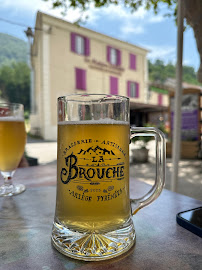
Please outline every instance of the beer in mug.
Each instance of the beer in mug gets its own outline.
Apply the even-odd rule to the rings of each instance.
[[[52,243],[61,253],[74,258],[84,260],[102,260],[115,257],[127,251],[134,245],[136,236],[134,226],[132,219],[132,213],[136,212],[143,207],[149,204],[158,197],[163,188],[165,172],[165,143],[163,134],[159,131],[153,128],[136,128],[130,129],[129,122],[129,99],[121,96],[101,95],[72,95],[58,98],[58,144],[57,167],[57,192],[55,217],[52,232]],[[129,191],[129,149],[130,139],[136,136],[144,136],[142,135],[155,136],[157,146],[156,180],[154,186],[149,193],[139,199],[130,200]]]
[[[128,154],[129,148],[129,124],[125,122],[112,120],[110,121],[100,120],[101,121],[65,122],[60,122],[58,126],[58,166],[57,199],[56,216],[63,224],[74,230],[90,231],[94,230],[98,233],[116,229],[121,224],[127,221],[130,217],[129,188],[128,184],[129,170]],[[113,134],[119,134],[116,138]]]

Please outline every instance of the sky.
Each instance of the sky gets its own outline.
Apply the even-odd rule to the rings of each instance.
[[[177,47],[177,28],[173,18],[162,16],[166,13],[166,9],[163,5],[160,12],[156,15],[151,11],[147,11],[140,7],[137,12],[131,13],[130,10],[121,6],[112,6],[96,9],[93,6],[84,16],[88,15],[88,18],[83,26],[90,29],[136,45],[145,48],[149,50],[148,57],[152,62],[158,59],[163,60],[165,64],[170,62],[176,65]],[[28,40],[24,32],[28,27],[34,27],[36,18],[37,11],[40,11],[56,17],[61,18],[70,22],[74,22],[79,18],[80,14],[79,10],[70,10],[65,17],[61,15],[61,10],[53,10],[51,7],[51,1],[45,2],[42,0],[0,0],[0,32],[15,36],[26,41]],[[197,49],[193,31],[190,27],[184,32],[183,64],[191,66],[197,71],[199,64],[199,55]],[[23,26],[8,23],[3,20],[8,20],[23,25]]]

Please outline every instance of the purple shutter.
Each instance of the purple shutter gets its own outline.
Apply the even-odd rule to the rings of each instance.
[[[162,94],[159,94],[158,97],[158,105],[162,105]]]
[[[90,55],[90,40],[87,38],[85,38],[85,55],[88,56]]]
[[[130,69],[136,70],[136,55],[132,54],[130,54]]]
[[[118,93],[118,78],[110,76],[110,94],[117,95]]]
[[[84,70],[79,68],[75,68],[76,78],[76,89],[81,90],[86,90],[86,71]]]
[[[82,70],[82,88],[80,89],[85,90],[86,90],[86,70]]]
[[[121,64],[121,51],[119,50],[117,50],[117,65],[120,66]]]
[[[76,72],[76,89],[80,89],[82,84],[82,74],[81,69],[76,68],[75,70]]]
[[[127,81],[127,96],[130,97],[130,81]]]
[[[76,42],[75,44],[76,40],[76,34],[75,33],[71,33],[71,51],[76,52]]]
[[[110,62],[110,53],[111,47],[109,46],[107,46],[107,61]]]
[[[136,98],[139,98],[139,83],[135,83],[136,85]]]

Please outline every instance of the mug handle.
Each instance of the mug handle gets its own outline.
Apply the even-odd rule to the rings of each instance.
[[[166,153],[165,138],[164,134],[159,129],[151,127],[131,127],[130,132],[131,130],[131,133],[130,140],[135,137],[140,136],[151,136],[155,137],[156,145],[156,176],[154,185],[152,187],[147,194],[146,194],[140,198],[136,199],[131,199],[132,215],[136,214],[140,209],[148,205],[154,201],[160,194],[164,186],[165,180],[165,166],[166,156],[165,158]]]

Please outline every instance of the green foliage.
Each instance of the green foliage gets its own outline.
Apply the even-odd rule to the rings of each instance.
[[[130,141],[134,142],[132,143],[141,142],[141,148],[146,148],[147,144],[149,141],[154,140],[154,137],[153,136],[149,136],[145,135],[147,136],[139,136],[135,137]],[[155,127],[162,131],[166,136],[168,133],[165,127],[165,123],[162,121],[161,121],[158,126],[151,123],[148,123],[143,126],[146,127]]]
[[[169,63],[166,66],[163,61],[159,60],[157,60],[153,63],[149,61],[149,77],[150,81],[163,83],[165,82],[167,78],[175,78],[176,76],[176,66]],[[183,66],[183,81],[188,83],[193,84],[200,85],[200,83],[198,82],[196,74],[193,67],[187,66]]]
[[[168,10],[173,11],[170,13],[175,14],[176,10],[177,0],[118,0],[67,0],[44,0],[42,1],[48,2],[52,2],[52,7],[55,8],[61,7],[65,11],[66,11],[70,8],[78,8],[82,11],[89,9],[89,8],[92,4],[97,8],[99,8],[105,6],[109,6],[110,4],[115,5],[123,5],[131,10],[131,12],[132,12],[136,11],[139,7],[143,6],[146,10],[152,9],[156,14],[159,10],[159,6],[163,4],[165,4]]]
[[[140,142],[141,141],[142,145],[141,143],[141,148],[146,148],[148,142],[154,139],[152,136],[137,136],[133,138],[132,141],[133,143]]]
[[[27,56],[28,50],[26,42],[15,37],[6,34],[0,33],[0,98],[4,100],[8,100],[10,102],[21,103],[25,106],[25,110],[30,110],[30,72],[29,68],[26,63]]]
[[[63,16],[66,15],[68,10],[72,8],[74,9],[78,8],[81,12],[80,18],[79,18],[77,22],[75,22],[76,24],[83,23],[83,20],[81,19],[83,12],[84,11],[88,10],[93,6],[96,8],[100,8],[106,6],[112,5],[116,6],[120,5],[125,7],[131,11],[131,13],[132,13],[138,10],[141,6],[145,8],[147,10],[153,10],[154,13],[157,14],[162,6],[166,7],[166,11],[165,16],[174,17],[176,21],[177,7],[177,0],[118,0],[66,0],[41,0],[43,1],[52,3],[52,9],[59,8],[62,10],[61,13]],[[86,16],[85,20],[87,20],[89,16]]]
[[[150,90],[154,92],[165,94],[168,94],[170,92],[168,90],[162,89],[152,86],[150,86]]]
[[[156,61],[153,65],[150,61],[149,64],[149,77],[151,81],[157,81],[163,83],[164,83],[167,78],[167,75],[163,61],[159,60],[156,60]]]
[[[168,134],[168,130],[167,130],[164,122],[162,120],[157,127],[156,125],[157,128],[163,132],[166,136],[166,138]]]
[[[28,121],[29,121],[29,111],[25,111],[24,114],[24,119]]]
[[[12,65],[13,61],[20,62],[26,62],[28,50],[26,42],[17,38],[6,34],[0,33],[0,66],[5,65]]]
[[[134,137],[131,141],[134,143],[139,142],[141,142],[141,148],[146,148],[148,142],[154,139],[154,138],[153,136],[149,136],[145,135],[147,136],[138,136]],[[145,127],[152,127],[153,125],[149,123],[148,123],[143,126]]]
[[[22,62],[17,63],[13,62],[10,66],[4,65],[0,68],[0,98],[6,99],[10,102],[18,103],[22,103],[25,107],[25,111],[30,109],[30,70],[26,63]]]

